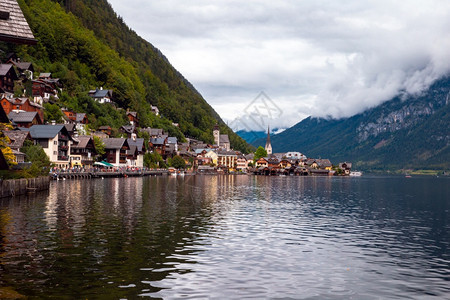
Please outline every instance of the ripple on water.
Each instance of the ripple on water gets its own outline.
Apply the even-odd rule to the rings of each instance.
[[[2,228],[0,283],[14,284],[16,291],[25,290],[36,296],[95,298],[99,295],[130,299],[136,297],[236,299],[248,298],[319,299],[341,299],[448,298],[450,291],[448,284],[450,272],[449,200],[442,196],[448,194],[447,181],[431,181],[416,188],[410,182],[389,178],[363,178],[359,180],[347,178],[322,178],[230,176],[190,176],[184,179],[162,178],[133,178],[96,181],[75,181],[71,184],[53,185],[50,194],[25,205],[9,203],[0,207],[0,214],[10,216],[8,225]],[[29,277],[35,284],[30,286]]]

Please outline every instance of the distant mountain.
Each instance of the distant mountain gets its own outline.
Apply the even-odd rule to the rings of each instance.
[[[359,169],[374,170],[413,168],[450,169],[450,77],[446,77],[435,82],[429,89],[418,96],[400,96],[355,116],[341,119],[307,118],[281,133],[271,137],[272,145],[275,152],[300,151],[310,157],[330,158],[335,164],[341,161],[352,161]],[[254,146],[265,145],[265,138],[253,142]]]
[[[267,131],[252,131],[240,130],[235,132],[238,135],[248,143],[252,143],[257,140],[263,138],[264,140],[264,146],[267,135]],[[271,136],[278,132],[283,131],[279,129],[274,129],[272,130],[271,131]]]

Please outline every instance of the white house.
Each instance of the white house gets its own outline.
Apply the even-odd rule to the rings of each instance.
[[[31,137],[35,142],[35,144],[41,145],[44,151],[47,155],[52,163],[53,163],[58,167],[65,168],[70,166],[69,156],[72,139],[64,125],[34,125],[29,128],[21,128],[21,130],[28,131],[30,132]]]

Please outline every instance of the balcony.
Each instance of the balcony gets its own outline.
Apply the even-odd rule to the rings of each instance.
[[[58,146],[59,150],[68,150],[69,148],[69,146],[67,145],[60,145]]]
[[[58,156],[58,160],[61,161],[68,161],[68,156]]]
[[[60,133],[58,135],[58,140],[68,140],[69,139],[68,136]]]

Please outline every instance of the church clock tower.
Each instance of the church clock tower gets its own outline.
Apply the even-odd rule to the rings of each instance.
[[[265,144],[265,149],[267,153],[267,155],[271,155],[272,153],[272,148],[270,140],[270,131],[268,126],[267,136],[266,145]]]
[[[217,123],[214,127],[213,132],[214,140],[214,144],[218,146],[220,146],[220,133],[218,124]]]

